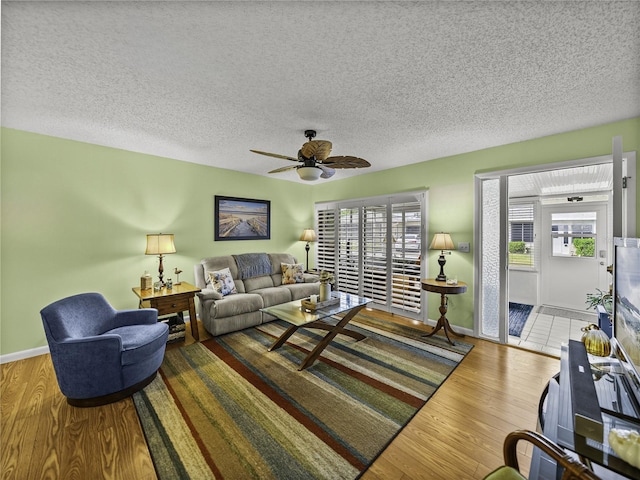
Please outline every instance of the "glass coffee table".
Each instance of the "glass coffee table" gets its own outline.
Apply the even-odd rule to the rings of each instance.
[[[326,330],[327,334],[306,357],[298,369],[303,370],[313,364],[322,352],[338,334],[347,335],[359,341],[367,337],[356,331],[345,328],[351,319],[372,300],[368,298],[341,292],[332,292],[333,297],[339,299],[337,303],[315,310],[303,309],[301,299],[261,309],[261,311],[292,324],[271,346],[268,350],[272,351],[281,347],[299,328],[309,328]],[[335,323],[330,323],[325,319],[342,313],[346,314]]]

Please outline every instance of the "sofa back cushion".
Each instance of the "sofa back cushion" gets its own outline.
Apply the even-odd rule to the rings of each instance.
[[[296,259],[293,255],[286,253],[273,253],[269,255],[272,265],[272,275],[271,275],[274,286],[278,286],[282,285],[282,270],[281,263],[293,264],[298,263]]]
[[[194,270],[196,286],[199,288],[213,288],[209,280],[209,273],[222,270],[228,268],[234,281],[235,286],[238,293],[245,293],[245,288],[243,282],[238,277],[238,269],[234,257],[231,255],[225,256],[209,257],[201,260],[200,264],[196,265]]]
[[[266,288],[273,287],[274,285],[271,275],[262,275],[264,276],[259,276],[245,279],[244,281],[245,292],[250,293],[256,290]]]
[[[243,280],[239,279],[239,273],[237,264],[233,255],[210,257],[202,259],[194,268],[195,283],[198,288],[213,288],[209,282],[209,272],[219,271],[225,268],[229,268],[238,293],[246,293],[256,289],[282,285],[282,275],[281,264],[284,263],[294,264],[298,262],[293,255],[286,253],[268,253],[271,264],[271,275],[267,275],[268,280],[262,277],[256,277]]]

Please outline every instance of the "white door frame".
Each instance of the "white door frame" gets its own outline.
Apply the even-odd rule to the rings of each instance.
[[[508,218],[507,177],[515,175],[614,162],[614,199],[621,199],[619,203],[614,203],[614,235],[619,236],[618,231],[622,230],[622,236],[635,237],[636,199],[636,151],[620,153],[620,142],[617,136],[613,142],[614,154],[574,160],[476,174],[474,178],[475,199],[474,216],[474,336],[484,338],[504,343],[508,343],[508,331],[506,327],[508,318],[508,283],[507,240],[506,235]],[[501,186],[500,201],[501,208],[500,221],[500,252],[499,256],[500,284],[498,293],[500,327],[498,338],[493,338],[482,335],[483,288],[482,275],[482,241],[483,237],[482,226],[483,215],[482,208],[482,182],[489,179],[500,179]],[[616,179],[616,175],[621,175],[627,178],[627,187],[622,190],[622,179]],[[619,229],[615,228],[616,224],[622,225]]]

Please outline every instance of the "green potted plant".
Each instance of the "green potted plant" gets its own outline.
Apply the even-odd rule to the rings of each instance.
[[[602,305],[607,312],[611,313],[612,309],[612,296],[609,292],[605,292],[597,288],[596,289],[597,293],[588,293],[586,302],[587,304],[587,310],[592,309],[597,311],[598,305]]]
[[[334,283],[335,279],[334,275],[330,272],[322,270],[320,273],[319,278],[321,284],[320,289],[319,301],[322,302],[330,299],[331,295],[331,285]]]
[[[598,323],[599,327],[608,337],[612,336],[612,324],[611,320],[612,306],[612,297],[611,293],[596,289],[597,293],[588,293],[586,302],[587,304],[587,309],[592,309],[596,311],[598,315]]]

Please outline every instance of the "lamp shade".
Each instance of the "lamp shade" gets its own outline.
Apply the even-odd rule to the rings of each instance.
[[[145,253],[147,255],[152,255],[171,254],[176,253],[174,242],[174,234],[147,234],[147,241]]]
[[[315,242],[316,238],[316,234],[314,230],[312,229],[305,229],[300,237],[301,242],[302,241],[311,242]]]
[[[297,172],[301,179],[308,181],[313,181],[318,180],[323,172],[320,168],[314,167],[298,167]]]
[[[436,233],[434,236],[432,241],[430,245],[430,249],[435,250],[455,250],[455,246],[451,238],[450,234],[446,233]]]

